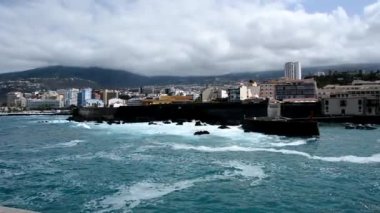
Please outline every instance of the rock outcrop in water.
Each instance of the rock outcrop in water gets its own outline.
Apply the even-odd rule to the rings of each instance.
[[[222,125],[217,128],[221,129],[231,129],[226,125]]]
[[[200,135],[211,134],[207,131],[198,131],[193,134],[195,135]]]

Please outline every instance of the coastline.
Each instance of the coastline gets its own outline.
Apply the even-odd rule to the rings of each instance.
[[[25,116],[46,115],[72,115],[71,111],[67,110],[61,110],[63,111],[55,112],[48,112],[30,111],[15,112],[7,113],[0,113],[0,116]]]

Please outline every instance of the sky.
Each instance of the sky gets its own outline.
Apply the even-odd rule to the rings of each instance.
[[[56,65],[89,67],[90,66],[126,70],[145,75],[215,75],[238,72],[250,72],[282,69],[286,61],[300,61],[303,67],[331,65],[351,63],[375,63],[380,61],[380,0],[174,0],[29,0],[0,0],[0,73],[25,70],[33,68]]]

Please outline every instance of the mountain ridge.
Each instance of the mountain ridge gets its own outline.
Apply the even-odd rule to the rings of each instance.
[[[6,81],[29,80],[34,79],[35,83],[39,81],[35,79],[45,79],[45,84],[50,78],[50,81],[59,81],[63,79],[74,82],[67,86],[71,86],[75,87],[75,80],[81,81],[84,85],[86,80],[89,82],[89,86],[100,88],[115,88],[136,87],[150,85],[179,84],[211,84],[217,82],[221,83],[226,82],[245,80],[251,80],[249,79],[260,81],[283,76],[283,71],[279,70],[255,72],[239,72],[220,75],[198,76],[146,76],[123,70],[94,67],[57,66],[47,66],[49,67],[44,67],[21,71],[0,74],[0,81]],[[303,75],[305,76],[314,74],[319,71],[329,71],[327,70],[337,71],[370,70],[380,70],[380,63],[372,63],[370,64],[348,64],[303,68]],[[54,83],[52,83],[48,89],[59,89],[54,87]],[[61,82],[55,85],[65,86]]]

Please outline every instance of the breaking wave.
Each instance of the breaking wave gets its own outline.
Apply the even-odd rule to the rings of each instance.
[[[59,119],[61,120],[52,120],[40,121],[37,122],[41,123],[56,124],[60,124],[69,123],[70,121],[63,119]]]
[[[77,123],[76,127],[79,127],[87,129],[91,129],[91,128],[88,124],[84,123]]]
[[[168,136],[170,135],[182,137],[186,139],[195,141],[209,139],[218,140],[226,145],[241,144],[246,144],[253,145],[256,147],[275,147],[298,146],[306,145],[313,140],[299,139],[293,139],[277,136],[267,135],[259,133],[246,133],[238,126],[229,126],[229,129],[219,129],[217,125],[195,126],[195,122],[186,122],[180,126],[175,123],[167,124],[163,124],[157,121],[157,125],[148,125],[148,123],[131,123],[116,125],[100,124],[92,126],[90,128],[106,130],[107,134],[124,134],[127,132],[137,137],[148,136],[146,137],[155,136]],[[194,133],[202,130],[208,131],[210,134],[203,137],[195,136]]]
[[[277,147],[295,146],[299,146],[307,144],[307,141],[305,140],[298,140],[296,141],[287,143],[283,142],[270,143],[270,146]]]
[[[177,150],[193,150],[203,152],[266,152],[279,153],[289,155],[296,155],[305,157],[309,159],[319,160],[329,162],[346,162],[363,164],[368,163],[380,163],[380,153],[378,153],[368,157],[362,157],[350,155],[345,156],[333,157],[328,157],[314,156],[307,153],[294,150],[279,149],[269,148],[256,148],[236,146],[220,147],[196,146],[181,144],[171,144],[172,149]]]

